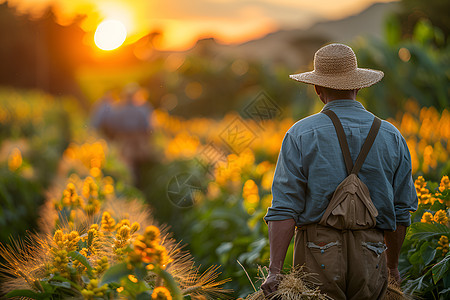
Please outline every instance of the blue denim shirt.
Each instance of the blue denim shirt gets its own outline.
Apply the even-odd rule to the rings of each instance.
[[[330,118],[321,112],[303,119],[294,124],[285,135],[279,155],[272,187],[272,204],[264,218],[266,222],[293,218],[298,226],[319,222],[336,188],[347,175],[343,157],[335,130]],[[411,172],[411,158],[406,142],[400,133],[393,125],[386,121],[382,121],[381,127],[370,151],[358,175],[361,180],[367,185],[373,202],[378,211],[377,228],[385,230],[395,230],[397,224],[410,226],[410,211],[416,211],[418,204],[418,200]],[[374,115],[366,110],[361,103],[354,100],[335,100],[326,104],[323,109],[331,109],[339,118],[345,131],[353,162],[359,153],[374,119]]]

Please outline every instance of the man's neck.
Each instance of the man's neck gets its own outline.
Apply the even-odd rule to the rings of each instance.
[[[356,101],[357,100],[349,97],[344,98],[338,97],[340,98],[325,99],[321,99],[324,104],[325,104],[338,100],[352,100]]]

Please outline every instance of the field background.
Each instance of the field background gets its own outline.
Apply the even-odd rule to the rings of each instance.
[[[288,78],[289,74],[312,69],[312,56],[320,46],[333,41],[345,41],[356,51],[359,66],[383,70],[385,77],[379,84],[359,92],[358,99],[367,109],[395,125],[405,137],[411,153],[413,174],[420,201],[419,210],[411,215],[412,223],[402,250],[400,265],[404,290],[428,299],[446,299],[450,294],[449,214],[450,132],[450,54],[448,17],[441,15],[450,8],[446,1],[404,1],[392,3],[377,3],[352,16],[336,20],[319,22],[306,29],[284,29],[245,43],[227,45],[209,37],[198,40],[191,48],[181,51],[161,51],[155,46],[160,33],[153,32],[110,53],[94,51],[80,41],[86,38],[76,18],[71,24],[59,25],[51,7],[38,18],[19,12],[7,2],[0,4],[0,63],[0,242],[5,245],[32,232],[42,230],[42,211],[45,203],[59,201],[67,180],[73,180],[74,173],[81,178],[112,178],[118,198],[138,199],[150,208],[152,218],[159,224],[166,224],[174,239],[185,245],[202,271],[213,265],[220,265],[220,279],[231,278],[225,287],[233,290],[232,298],[244,297],[254,291],[246,271],[257,288],[260,284],[258,266],[268,266],[269,253],[267,228],[262,219],[271,201],[270,189],[279,149],[285,133],[297,120],[319,111],[322,106],[311,86],[297,84]],[[106,92],[110,92],[113,105],[118,105],[128,90],[134,92],[135,106],[146,109],[151,132],[132,137],[95,123]],[[114,120],[116,124],[125,123],[134,117],[130,114]],[[284,264],[287,270],[292,262],[290,252]]]

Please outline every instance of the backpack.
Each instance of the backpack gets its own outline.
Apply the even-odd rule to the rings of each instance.
[[[360,179],[357,175],[363,164],[381,126],[381,120],[375,117],[367,137],[363,145],[354,165],[353,164],[344,130],[340,121],[336,114],[332,110],[321,111],[328,116],[332,121],[336,131],[344,159],[348,175],[337,187],[319,223],[321,225],[333,227],[340,230],[356,230],[372,228],[376,226],[376,218],[378,212],[371,199],[369,191],[367,187]]]

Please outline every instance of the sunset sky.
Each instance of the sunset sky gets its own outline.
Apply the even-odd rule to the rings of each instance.
[[[244,42],[251,39],[257,38],[281,28],[304,28],[316,21],[326,19],[339,19],[359,12],[375,2],[391,2],[391,0],[275,0],[140,0],[9,0],[8,3],[27,13],[39,14],[46,5],[53,4],[57,11],[58,21],[62,24],[67,24],[76,14],[86,14],[87,16],[82,25],[83,30],[89,33],[94,32],[99,23],[105,19],[116,19],[121,21],[125,26],[128,32],[128,37],[125,43],[130,43],[152,31],[158,30],[163,33],[157,47],[161,50],[181,50],[191,47],[199,37],[214,37],[220,42],[228,44]],[[0,0],[1,4],[6,0]]]

